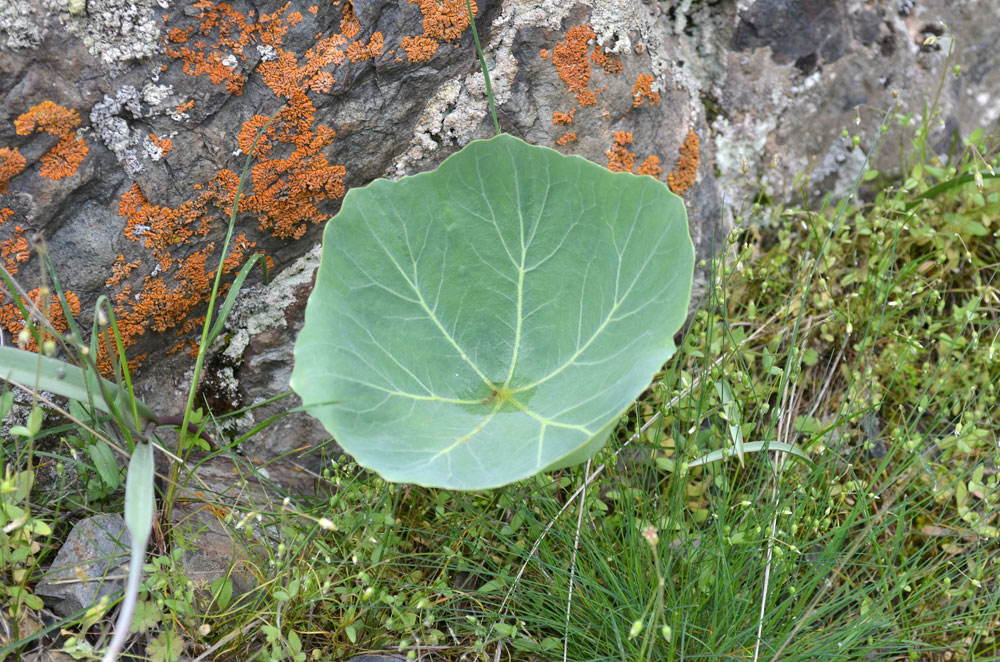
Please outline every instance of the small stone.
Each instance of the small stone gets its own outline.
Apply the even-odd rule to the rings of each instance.
[[[36,593],[44,599],[47,606],[61,616],[68,616],[95,604],[104,596],[111,596],[122,589],[128,571],[127,566],[130,551],[131,539],[122,517],[117,514],[99,514],[77,522],[59,551],[45,578],[36,588]]]

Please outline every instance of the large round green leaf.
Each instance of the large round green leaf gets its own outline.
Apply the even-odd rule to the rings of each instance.
[[[389,480],[458,489],[492,488],[547,470],[586,460],[603,445],[616,421],[674,352],[673,337],[685,318],[691,290],[694,254],[682,201],[652,177],[612,172],[584,160],[503,135],[470,144],[432,171],[392,182],[381,179],[347,193],[341,210],[325,229],[321,264],[296,346],[292,385],[310,411],[357,461]]]

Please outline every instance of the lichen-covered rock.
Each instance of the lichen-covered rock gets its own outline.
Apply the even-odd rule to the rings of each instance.
[[[396,177],[431,168],[466,143],[494,132],[463,0],[336,2],[268,0],[11,0],[0,7],[0,262],[32,290],[40,273],[28,241],[39,233],[86,319],[99,295],[110,297],[145,400],[166,415],[183,407],[195,336],[220,257],[227,281],[253,252],[267,255],[273,285],[252,281],[210,365],[201,395],[216,414],[243,408],[284,391],[310,263],[297,261],[313,251],[323,222],[336,212],[345,190],[381,176]],[[996,10],[991,2],[932,0],[710,0],[566,2],[562,0],[481,0],[474,4],[502,130],[617,169],[655,176],[686,197],[697,252],[709,256],[735,217],[755,199],[787,200],[796,192],[795,176],[805,171],[811,198],[848,188],[888,116],[887,144],[898,145],[906,130],[892,113],[920,113],[942,84],[931,144],[944,151],[954,136],[1000,118],[1000,26],[982,17]],[[302,419],[288,420],[247,452],[265,459],[324,441],[324,431]],[[245,157],[260,132],[230,251],[223,257],[221,243]],[[0,301],[0,327],[14,334],[23,322],[10,300]],[[245,430],[276,412],[277,405],[244,415],[229,428]],[[878,163],[890,166],[899,150],[884,150]],[[295,278],[272,278],[293,266]]]

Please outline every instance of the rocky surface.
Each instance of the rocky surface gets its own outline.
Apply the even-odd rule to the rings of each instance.
[[[38,263],[27,243],[38,232],[86,320],[99,295],[110,296],[137,369],[142,397],[163,415],[181,411],[190,377],[192,340],[219,255],[236,179],[264,117],[276,115],[249,183],[225,270],[230,275],[252,252],[264,252],[272,263],[270,284],[251,281],[213,355],[202,393],[217,416],[261,402],[286,390],[294,339],[309,288],[321,223],[336,211],[345,190],[381,176],[395,177],[431,168],[470,140],[492,135],[485,94],[462,2],[428,0],[318,3],[277,0],[218,2],[211,0],[11,0],[0,6],[0,260],[30,289],[38,284]],[[1000,118],[1000,58],[996,0],[712,0],[566,2],[562,0],[480,0],[477,15],[503,131],[612,167],[653,174],[685,196],[698,253],[704,257],[754,199],[785,201],[797,193],[796,174],[807,173],[805,192],[811,198],[847,190],[887,117],[889,129],[878,163],[890,167],[928,101],[938,100],[931,144],[946,153],[954,137]],[[286,455],[310,471],[321,467],[325,432],[302,414],[280,421],[247,445],[246,456],[262,461]],[[228,421],[229,431],[245,431],[286,407],[287,399]],[[9,300],[0,304],[0,325],[15,336],[21,323]]]
[[[77,522],[56,556],[44,578],[36,587],[36,593],[45,600],[46,606],[62,616],[68,616],[96,604],[103,597],[113,598],[115,593],[122,591],[128,571],[128,563],[131,539],[122,517],[117,514],[98,514]]]

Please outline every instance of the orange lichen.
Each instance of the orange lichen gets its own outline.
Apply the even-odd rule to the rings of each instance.
[[[5,268],[12,276],[18,273],[20,264],[26,262],[30,257],[31,251],[27,240],[24,236],[24,228],[20,226],[15,226],[12,237],[0,242],[0,260]],[[11,214],[9,214],[3,218],[6,220]]]
[[[426,37],[418,36],[405,36],[401,42],[401,46],[407,54],[407,58],[410,63],[421,63],[429,61],[433,55],[437,52],[439,45],[438,41]]]
[[[591,60],[603,68],[606,73],[610,75],[617,75],[622,72],[623,66],[620,60],[615,56],[607,53],[600,47],[596,45],[591,55]]]
[[[313,5],[309,7],[308,7],[307,11],[311,14],[315,16],[318,14],[318,7],[317,5]]]
[[[158,138],[154,133],[150,133],[149,138],[152,143],[161,150],[161,154],[166,154],[173,150],[173,141],[168,138]]]
[[[26,166],[26,160],[20,153],[17,148],[6,148],[0,148],[0,194],[6,194],[9,180],[24,170]]]
[[[19,116],[14,122],[17,135],[28,135],[34,132],[44,132],[54,136],[62,138],[71,134],[80,124],[79,114],[74,110],[70,110],[47,100],[31,108],[28,112]]]
[[[366,46],[359,41],[350,44],[346,52],[347,58],[352,62],[361,62],[376,58],[382,53],[384,46],[384,39],[381,32],[374,32]]]
[[[340,23],[340,29],[343,36],[347,39],[354,39],[360,33],[360,25],[355,15],[352,0],[347,0],[341,9],[343,17]]]
[[[653,75],[645,74],[640,74],[637,79],[632,91],[633,99],[633,107],[639,107],[648,98],[650,105],[655,105],[659,104],[660,98],[660,93],[651,91],[651,86],[654,81]]]
[[[550,51],[547,49],[543,48],[539,50],[539,55],[541,59],[548,59],[550,56]]]
[[[650,175],[657,178],[662,172],[659,158],[654,155],[648,156],[636,169],[635,164],[635,154],[626,148],[633,142],[633,135],[628,132],[620,131],[615,133],[611,149],[605,152],[609,160],[607,168],[615,172],[632,172],[642,175]]]
[[[14,213],[12,209],[4,207],[5,208],[0,208],[0,224],[2,224],[11,217]]]
[[[569,132],[571,133],[566,133],[562,136],[556,141],[557,145],[564,146],[571,142],[575,141],[577,138],[577,134],[573,132]]]
[[[668,176],[668,185],[673,192],[680,195],[695,183],[700,160],[699,145],[699,138],[692,128],[679,150],[680,154],[675,168]]]
[[[176,107],[175,111],[179,114],[185,113],[193,108],[195,102],[193,99],[185,102]]]
[[[113,275],[106,280],[105,282],[108,287],[117,287],[124,279],[128,278],[132,271],[139,266],[141,260],[137,259],[128,263],[125,262],[125,255],[119,254],[112,268]]]
[[[59,141],[55,146],[40,158],[41,167],[38,174],[42,177],[57,180],[73,175],[87,154],[89,149],[84,140],[72,136],[68,136]]]
[[[660,159],[654,155],[650,155],[645,159],[643,163],[638,166],[636,173],[640,175],[649,175],[657,179],[661,173],[662,174],[663,170],[660,164]]]
[[[246,80],[238,71],[236,66],[228,66],[222,62],[229,56],[243,56],[243,50],[251,41],[254,31],[264,32],[260,24],[248,24],[245,17],[226,3],[215,4],[207,0],[195,3],[194,7],[202,10],[198,31],[204,37],[216,30],[218,34],[217,43],[211,46],[200,40],[189,46],[176,47],[169,45],[187,43],[195,28],[171,30],[167,38],[166,55],[183,61],[183,71],[191,76],[208,75],[213,84],[223,84],[230,93],[240,95]],[[266,23],[271,18],[261,14],[260,23]]]
[[[635,154],[627,150],[625,147],[633,142],[633,135],[628,132],[620,131],[615,133],[612,148],[605,153],[609,160],[607,168],[614,172],[632,172],[634,167]]]
[[[553,124],[568,126],[572,124],[576,110],[575,108],[568,113],[557,111],[553,113]]]
[[[65,332],[69,326],[61,306],[58,296],[46,289],[48,296],[48,301],[44,300],[43,288],[37,288],[28,293],[28,297],[47,317],[49,322],[54,330],[59,333]],[[15,338],[25,327],[25,322],[18,307],[13,301],[0,306],[0,324],[8,330]],[[80,302],[78,296],[73,292],[68,290],[63,293],[72,316],[80,315]],[[22,347],[29,351],[37,351],[38,346],[32,336]]]
[[[76,137],[74,131],[80,124],[79,114],[74,110],[67,109],[47,100],[30,109],[15,120],[15,129],[18,135],[29,135],[36,132],[47,133],[60,139],[58,143],[40,158],[41,167],[39,173],[41,177],[57,180],[74,174],[89,150],[84,140]],[[5,186],[2,173],[0,175],[0,186]]]
[[[417,4],[423,17],[424,36],[440,41],[449,42],[458,39],[461,35],[470,25],[470,21],[467,11],[466,0],[408,0],[410,4]],[[473,16],[478,15],[478,8],[476,2],[472,0],[471,5]]]
[[[552,61],[556,67],[559,76],[567,86],[570,93],[575,95],[581,106],[586,107],[597,103],[594,93],[588,89],[591,74],[589,61],[587,55],[590,41],[596,38],[596,34],[589,24],[574,27],[567,31],[565,38],[554,47]]]
[[[320,204],[344,195],[344,167],[330,164],[324,152],[336,136],[333,130],[316,122],[316,108],[309,94],[329,92],[336,81],[330,69],[350,61],[363,61],[381,56],[384,46],[383,34],[375,32],[364,44],[352,2],[335,3],[342,8],[341,32],[325,38],[318,34],[314,46],[301,56],[281,45],[290,26],[303,20],[300,12],[287,13],[290,2],[254,21],[221,2],[199,0],[193,6],[201,11],[198,26],[189,31],[172,31],[165,42],[168,55],[184,62],[183,72],[193,76],[208,75],[214,83],[237,95],[246,80],[235,65],[247,59],[243,50],[255,42],[265,44],[271,50],[257,68],[263,82],[278,97],[287,101],[269,125],[267,116],[252,116],[237,132],[237,143],[245,154],[252,150],[256,161],[238,210],[256,216],[260,228],[279,238],[300,238],[310,225],[324,220]],[[184,335],[205,321],[192,313],[207,300],[217,258],[211,257],[216,248],[211,243],[182,258],[173,255],[210,232],[220,211],[228,216],[234,204],[239,177],[226,168],[205,185],[194,186],[197,195],[171,208],[150,201],[136,183],[120,197],[119,210],[127,239],[142,244],[155,260],[154,270],[136,283],[137,260],[126,263],[123,255],[116,261],[107,284],[118,289],[115,298],[117,321],[126,345],[131,346],[145,333],[175,329]],[[239,268],[255,245],[243,234],[236,236],[221,266],[227,275]],[[183,339],[175,348],[196,351],[198,346]],[[178,114],[192,108],[193,100],[177,108]],[[168,142],[151,135],[150,140],[163,148]],[[220,65],[232,70],[231,76],[219,70]],[[101,366],[110,368],[110,360],[105,356]],[[310,7],[309,12],[316,16],[319,7]],[[194,41],[197,34],[212,39]]]
[[[342,166],[330,165],[322,150],[333,141],[335,134],[329,127],[321,126],[314,132],[296,133],[294,129],[314,113],[314,106],[305,94],[299,93],[286,108],[281,111],[260,139],[256,154],[260,160],[251,170],[254,192],[241,200],[241,210],[257,214],[260,228],[282,238],[300,238],[305,232],[309,222],[315,223],[322,220],[316,205],[324,199],[342,197],[344,193],[343,180],[346,171]],[[241,149],[246,150],[267,118],[257,116],[246,123],[238,138]],[[294,146],[292,153],[285,158],[269,158],[274,141],[286,142]]]

